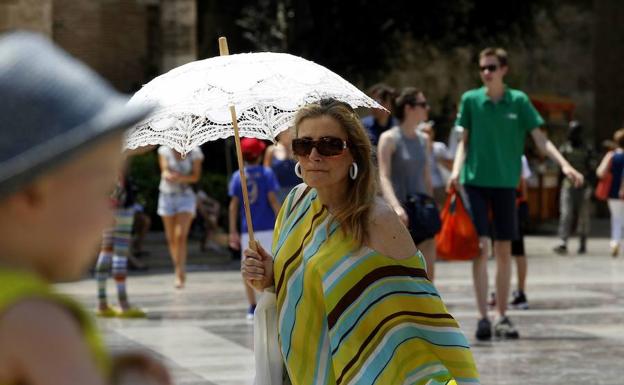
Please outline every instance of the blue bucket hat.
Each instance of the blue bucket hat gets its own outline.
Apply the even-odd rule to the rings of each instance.
[[[151,107],[130,107],[126,105],[128,97],[117,92],[97,74],[43,37],[32,33],[18,32],[0,37],[0,198],[15,191],[41,174],[57,166],[79,151],[110,135],[121,131],[143,119],[150,111]]]

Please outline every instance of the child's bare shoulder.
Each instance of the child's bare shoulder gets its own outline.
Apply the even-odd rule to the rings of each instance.
[[[69,311],[53,302],[42,299],[28,299],[12,306],[0,315],[0,376],[0,383],[21,383],[25,379],[17,377],[27,375],[29,380],[44,379],[47,373],[53,377],[55,373],[72,373],[70,366],[78,363],[73,359],[81,356],[88,357],[89,353],[78,324]]]

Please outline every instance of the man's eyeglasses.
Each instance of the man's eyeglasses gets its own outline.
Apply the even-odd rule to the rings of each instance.
[[[491,65],[479,66],[480,72],[485,72],[486,70],[491,73],[492,72],[494,72],[499,68],[498,65],[492,64]]]
[[[419,106],[423,108],[428,108],[429,106],[428,102],[424,101],[425,102],[416,102],[412,103],[412,106],[417,107],[415,106]]]
[[[323,156],[334,156],[342,154],[347,147],[347,142],[339,138],[328,136],[326,137],[322,137],[317,140],[313,140],[309,138],[297,138],[292,140],[292,149],[294,154],[298,156],[309,156],[313,148],[316,148],[319,154]]]

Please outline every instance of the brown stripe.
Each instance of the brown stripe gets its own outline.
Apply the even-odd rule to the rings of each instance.
[[[340,384],[346,374],[356,363],[366,348],[383,326],[394,319],[404,315],[431,318],[448,318],[453,319],[452,315],[445,313],[440,313],[432,314],[419,312],[403,311],[401,312],[393,313],[382,320],[363,342],[355,355],[343,369],[336,383]]]
[[[328,327],[331,330],[341,315],[371,284],[380,279],[393,276],[406,276],[411,277],[428,278],[425,269],[414,268],[398,265],[391,265],[389,266],[384,266],[373,270],[366,275],[346,293],[332,310],[328,316]]]
[[[349,329],[344,332],[340,338],[340,340],[336,343],[336,347],[332,350],[332,354],[335,354],[342,342],[351,332],[359,323],[360,321],[371,308],[376,307],[379,302],[384,301],[387,297],[399,295],[430,296],[435,296],[439,298],[437,294],[425,291],[392,291],[385,294],[379,297],[374,301],[369,304],[366,308],[361,311],[357,319],[353,323]],[[424,321],[419,323],[424,324]]]
[[[280,291],[285,279],[286,272],[288,267],[296,260],[297,256],[301,253],[304,246],[306,240],[314,230],[314,225],[316,221],[326,210],[324,205],[321,210],[313,217],[311,222],[310,227],[303,237],[300,244],[299,248],[295,251],[291,257],[289,257],[285,264],[277,284],[276,289],[276,296],[279,296]]]

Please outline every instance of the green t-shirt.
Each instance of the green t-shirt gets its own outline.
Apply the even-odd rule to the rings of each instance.
[[[506,87],[503,98],[495,104],[486,94],[486,87],[466,91],[463,95],[455,124],[468,130],[469,140],[466,158],[460,180],[462,184],[486,187],[493,187],[516,188],[519,182],[521,170],[521,157],[524,151],[526,134],[545,123],[530,101],[527,95],[521,91]]]

